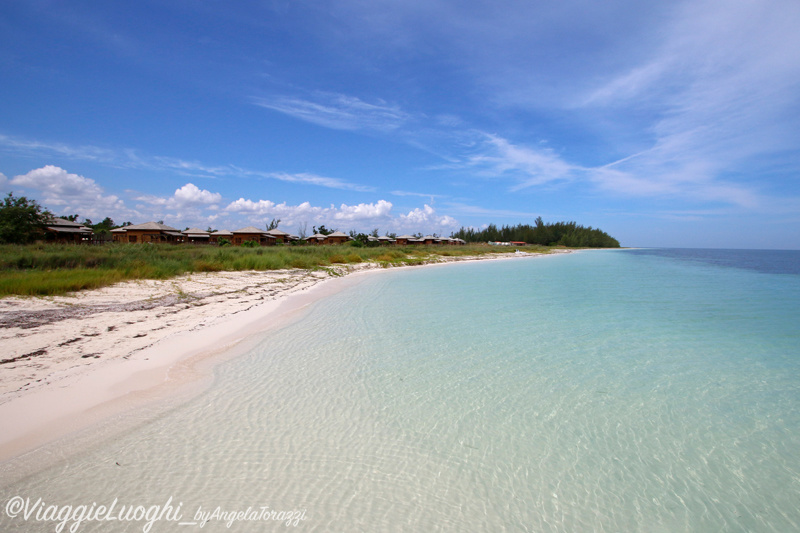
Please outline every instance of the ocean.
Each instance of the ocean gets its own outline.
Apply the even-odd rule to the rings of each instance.
[[[783,532],[800,530],[800,251],[769,251],[636,249],[590,251],[541,257],[391,270],[357,277],[347,289],[311,304],[290,324],[250,339],[247,352],[216,367],[213,384],[200,395],[92,448],[69,455],[54,466],[2,489],[2,531],[55,531],[59,520],[9,518],[9,502],[17,497],[61,511],[66,506],[115,506],[134,514],[104,521],[65,519],[64,531],[78,523],[78,531],[229,531],[434,531]]]

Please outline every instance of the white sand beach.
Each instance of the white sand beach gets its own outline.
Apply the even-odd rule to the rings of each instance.
[[[348,285],[340,280],[353,278],[350,274],[381,270],[377,264],[364,263],[321,270],[256,271],[193,274],[168,280],[125,282],[110,287],[58,297],[34,298],[9,297],[0,300],[0,341],[3,347],[0,357],[0,461],[6,461],[66,435],[73,434],[136,405],[174,395],[181,384],[202,382],[212,365],[198,366],[199,362],[213,359],[254,333],[283,323],[297,310],[330,292]],[[468,258],[442,258],[441,264],[455,261],[520,258],[538,255],[510,253]]]

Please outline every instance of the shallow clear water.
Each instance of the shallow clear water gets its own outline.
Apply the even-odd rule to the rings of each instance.
[[[261,337],[250,353],[217,367],[215,385],[194,400],[107,443],[2,490],[3,503],[16,494],[60,505],[111,501],[151,505],[180,500],[184,519],[190,522],[198,508],[306,510],[298,528],[327,531],[800,531],[800,253],[788,251],[777,259],[751,252],[627,250],[599,251],[533,259],[483,262],[384,272],[366,277],[357,286],[316,303],[298,322]],[[81,523],[80,531],[141,531],[143,522]],[[0,529],[53,531],[54,525],[13,520],[2,514]],[[233,523],[231,531],[285,530],[283,521]],[[199,526],[155,523],[152,531],[193,531]],[[224,523],[208,523],[203,530],[227,531]]]

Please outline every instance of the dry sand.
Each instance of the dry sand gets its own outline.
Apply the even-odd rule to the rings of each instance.
[[[301,270],[229,272],[194,274],[168,280],[127,282],[97,290],[85,291],[66,296],[39,298],[6,297],[0,300],[0,461],[8,460],[58,438],[80,430],[147,397],[160,398],[183,382],[200,379],[196,363],[227,350],[251,334],[278,324],[293,312],[325,294],[318,286],[325,280],[342,279],[342,275],[379,269],[378,265],[367,263],[314,271]],[[472,258],[442,258],[442,262],[529,256],[510,253]]]

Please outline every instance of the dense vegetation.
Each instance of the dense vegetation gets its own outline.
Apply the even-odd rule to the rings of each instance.
[[[355,240],[343,245],[276,246],[262,247],[253,242],[251,246],[207,246],[156,244],[109,244],[102,246],[59,244],[30,244],[44,237],[45,222],[53,215],[34,201],[10,193],[0,204],[0,295],[51,295],[105,286],[121,281],[140,279],[165,279],[187,273],[225,271],[329,268],[333,265],[372,261],[384,266],[421,264],[434,261],[443,256],[476,256],[484,254],[506,252],[507,248],[473,244],[466,246],[383,246],[363,234],[350,233]],[[523,225],[498,228],[492,224],[482,231],[463,228],[454,235],[470,243],[493,241],[519,241],[542,246],[595,247],[619,247],[619,243],[602,231],[569,223],[544,224],[540,216],[535,226]],[[96,234],[108,234],[115,225],[109,217],[97,224],[85,219],[84,224],[93,228]],[[275,229],[281,220],[273,219],[266,228]],[[328,234],[332,232],[323,225],[313,231]],[[79,218],[76,214],[62,216],[74,222]],[[547,252],[545,248],[529,250]]]
[[[46,221],[51,215],[34,200],[30,200],[25,197],[15,197],[10,192],[0,203],[0,243],[26,244],[33,241],[41,236]]]
[[[366,247],[351,243],[343,245],[274,246],[254,248],[158,244],[111,244],[99,246],[56,244],[0,245],[0,295],[51,295],[105,286],[121,281],[140,279],[165,279],[187,273],[225,271],[329,268],[338,264],[352,264],[370,261],[384,266],[424,264],[443,256],[472,256],[509,251],[505,248],[482,245],[452,246],[400,246]]]
[[[516,226],[504,226],[498,229],[496,225],[490,224],[485,230],[477,230],[469,228],[462,228],[452,236],[460,238],[470,243],[481,242],[501,241],[506,242],[517,241],[545,246],[555,246],[605,248],[617,248],[621,246],[618,241],[599,229],[579,225],[574,222],[562,222],[545,224],[541,217],[537,217],[534,226],[520,224]]]

